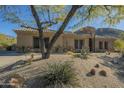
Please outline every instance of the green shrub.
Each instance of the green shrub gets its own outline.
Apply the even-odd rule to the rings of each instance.
[[[70,55],[74,55],[74,52],[70,51],[68,51],[64,54]]]
[[[124,40],[120,39],[117,39],[114,43],[115,49],[119,51],[122,55],[123,58],[124,56]]]
[[[85,48],[84,47],[81,51],[81,54],[83,59],[87,59],[89,54],[89,50]]]
[[[12,50],[12,46],[7,46],[6,49],[7,51],[11,51]]]
[[[5,42],[0,42],[0,45],[4,47],[10,46]]]
[[[83,55],[82,57],[81,53],[75,53],[74,52],[73,57],[78,58],[79,58],[83,59]]]
[[[89,50],[85,48],[83,49],[82,49],[80,53],[74,53],[73,56],[79,58],[83,59],[87,59],[89,54]]]
[[[72,65],[72,62],[65,62],[63,63],[58,63],[48,64],[48,67],[47,68],[43,70],[43,74],[40,78],[40,83],[42,80],[43,87],[54,87],[52,88],[58,87],[62,88],[63,87],[78,87],[79,85],[77,81],[78,81],[77,76],[75,72],[75,70]]]

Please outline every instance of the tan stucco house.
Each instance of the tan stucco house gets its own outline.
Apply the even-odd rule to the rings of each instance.
[[[116,38],[112,37],[99,36],[95,34],[95,28],[91,27],[84,27],[84,28],[74,32],[65,31],[59,38],[56,42],[52,50],[52,52],[63,52],[67,50],[79,50],[83,48],[85,48],[89,49],[89,51],[93,52],[97,52],[109,50],[113,51],[114,50],[113,43],[114,42]],[[25,29],[19,29],[13,30],[16,32],[17,36],[17,50],[19,50],[23,47],[28,48],[33,51],[39,51],[39,44],[38,31],[32,29],[28,29],[24,28]],[[51,39],[52,37],[55,33],[55,31],[51,30],[44,30],[43,34],[44,34],[45,47],[47,48],[48,43]]]

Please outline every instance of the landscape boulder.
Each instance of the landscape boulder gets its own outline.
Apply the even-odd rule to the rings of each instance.
[[[102,70],[98,73],[102,76],[107,76],[107,72],[104,70]]]
[[[99,64],[97,64],[96,63],[95,68],[99,68]]]
[[[90,72],[91,75],[95,75],[96,73],[95,69],[91,69]]]
[[[4,83],[5,83],[5,86],[2,87],[9,88],[22,88],[24,84],[25,79],[21,76],[18,74],[13,74],[11,75],[6,79]]]

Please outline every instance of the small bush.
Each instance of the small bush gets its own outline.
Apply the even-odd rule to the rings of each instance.
[[[79,58],[83,59],[83,55],[82,57],[81,53],[75,53],[74,52],[73,57],[78,58]]]
[[[43,71],[43,75],[39,78],[42,85],[42,87],[55,87],[53,88],[57,87],[61,87],[59,88],[64,87],[78,87],[79,84],[77,82],[78,78],[77,80],[77,76],[74,69],[72,68],[72,64],[68,62],[63,62],[65,63],[60,63],[48,64],[48,65],[47,69],[44,69]]]
[[[66,54],[69,55],[73,55],[75,54],[71,51],[67,51]]]
[[[34,58],[34,54],[31,54],[30,57],[26,62],[30,64],[31,64]]]
[[[99,68],[99,64],[97,64],[96,63],[95,68]]]
[[[12,47],[11,46],[7,46],[6,49],[7,51],[11,51],[12,49]]]
[[[81,51],[81,54],[83,59],[87,59],[89,54],[89,50],[85,48],[84,47]]]
[[[80,53],[74,53],[73,56],[76,57],[83,59],[87,59],[89,54],[89,50],[85,48],[81,50]]]
[[[34,59],[34,54],[31,54],[31,59]]]
[[[0,46],[2,46],[6,48],[6,47],[10,45],[5,42],[0,42]]]

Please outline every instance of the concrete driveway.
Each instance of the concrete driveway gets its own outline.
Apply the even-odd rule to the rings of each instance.
[[[25,60],[30,58],[30,54],[26,54],[26,55],[22,53],[18,53],[14,51],[0,51],[0,68],[14,63],[20,60]],[[35,58],[39,57],[42,55],[39,53],[33,53],[35,56]]]
[[[15,51],[0,51],[0,67],[2,67],[13,63],[19,60],[24,59],[25,56],[24,55],[20,53],[16,53]]]

